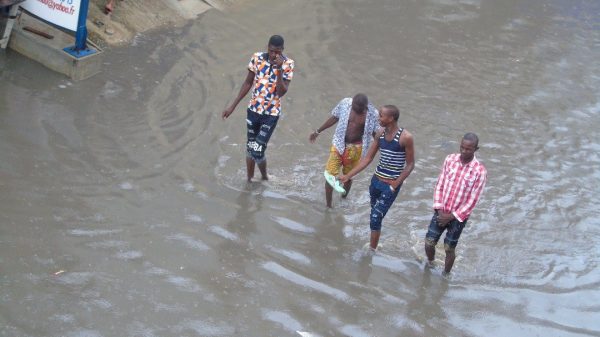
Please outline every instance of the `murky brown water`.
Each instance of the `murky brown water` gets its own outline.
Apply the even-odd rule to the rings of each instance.
[[[132,46],[107,52],[105,73],[76,84],[8,50],[0,60],[0,336],[600,336],[599,208],[593,197],[600,186],[600,95],[600,5],[597,1],[575,0],[296,1],[291,3],[259,0],[224,13],[212,11],[181,30],[139,35]],[[368,182],[374,165],[359,176],[348,200],[334,199],[334,211],[325,210],[322,173],[331,139],[331,129],[310,145],[308,133],[323,122],[338,99],[364,91],[376,105],[397,104],[401,109],[401,124],[415,135],[417,166],[383,224],[383,251],[369,258],[361,251],[368,238]],[[458,140],[465,131],[477,132],[481,139],[479,157],[489,168],[489,184],[462,237],[451,280],[423,268],[423,238],[429,220],[433,184],[445,155],[458,149]],[[218,115],[239,89],[250,53],[263,49],[272,32],[286,37],[286,51],[297,61],[297,72],[285,99],[284,112],[268,150],[271,182],[246,185],[244,167],[245,99],[230,119],[223,122]]]

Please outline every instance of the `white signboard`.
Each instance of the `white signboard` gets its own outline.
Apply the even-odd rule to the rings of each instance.
[[[61,27],[74,31],[78,30],[77,29],[78,18],[80,9],[81,0],[27,0],[19,5],[34,15]]]

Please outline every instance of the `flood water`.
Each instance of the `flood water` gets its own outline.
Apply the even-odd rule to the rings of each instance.
[[[594,198],[600,187],[600,2],[585,0],[481,0],[281,1],[255,0],[222,12],[210,11],[184,27],[138,35],[130,46],[107,50],[103,73],[77,84],[9,50],[0,55],[0,336],[527,336],[600,336],[600,210]],[[416,166],[382,225],[382,250],[371,257],[361,249],[370,236],[368,184],[376,163],[357,176],[348,200],[335,196],[332,211],[325,208],[322,176],[334,128],[324,131],[314,145],[308,142],[309,133],[323,123],[338,100],[364,91],[375,105],[395,104],[401,109],[400,124],[415,136]],[[296,61],[296,73],[283,103],[283,112],[268,151],[270,182],[244,182],[245,98],[226,122],[219,113],[238,93],[251,53],[265,49],[268,37],[277,32],[286,38],[286,53]],[[442,278],[443,248],[438,244],[438,269],[424,268],[423,241],[431,214],[433,187],[445,155],[458,151],[459,138],[469,130],[481,136],[478,157],[488,168],[488,185],[461,238],[451,279]]]

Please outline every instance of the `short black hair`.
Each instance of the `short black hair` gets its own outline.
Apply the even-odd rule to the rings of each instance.
[[[478,147],[478,143],[479,141],[478,136],[474,133],[468,132],[463,136],[463,140],[465,140],[473,142],[476,147]]]
[[[397,122],[399,118],[399,109],[394,105],[384,105],[383,108],[387,109],[392,116],[394,120],[395,121]]]
[[[282,36],[278,35],[272,35],[269,40],[268,45],[275,47],[283,47],[284,45],[284,40]]]
[[[368,105],[368,98],[365,94],[361,93],[359,93],[354,96],[352,102],[360,105],[367,108]]]

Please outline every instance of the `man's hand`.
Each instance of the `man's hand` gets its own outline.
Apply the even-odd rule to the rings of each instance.
[[[346,183],[352,179],[347,175],[341,175],[338,179],[343,183],[345,184]]]
[[[454,215],[452,213],[448,213],[440,211],[438,211],[438,215],[437,220],[438,220],[438,224],[440,227],[444,227],[448,225],[448,223],[455,219]]]
[[[230,107],[229,107],[223,111],[222,114],[222,119],[226,119],[232,114],[234,109],[233,109]]]
[[[310,134],[309,139],[310,142],[313,143],[314,143],[319,134],[315,131],[314,132]]]
[[[391,179],[379,178],[377,178],[387,184],[392,192],[395,192],[400,184],[395,180]]]
[[[275,57],[274,62],[273,62],[276,67],[281,68],[285,60],[285,58],[280,54]]]

